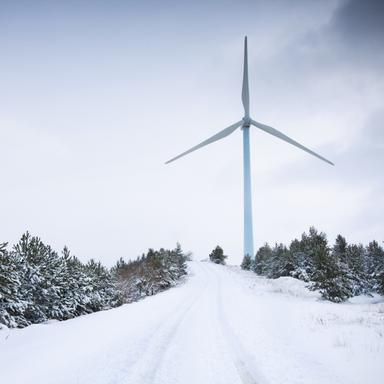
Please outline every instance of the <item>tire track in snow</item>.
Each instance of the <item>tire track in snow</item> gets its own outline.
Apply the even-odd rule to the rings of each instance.
[[[136,364],[131,367],[133,371],[124,382],[127,384],[137,383],[144,384],[151,384],[155,381],[158,371],[162,364],[168,350],[176,336],[178,330],[187,316],[193,309],[207,289],[210,281],[206,280],[204,285],[198,288],[198,292],[193,295],[186,305],[185,305],[173,315],[171,319],[165,319],[166,324],[157,328],[152,334],[153,338],[145,348]]]
[[[225,316],[223,309],[221,278],[213,266],[200,264],[199,266],[200,270],[199,274],[204,273],[204,284],[202,284],[183,307],[169,318],[164,320],[166,324],[158,327],[151,335],[153,339],[147,344],[142,353],[138,356],[139,360],[131,366],[132,373],[124,380],[124,384],[152,384],[158,382],[168,382],[161,380],[160,369],[170,361],[174,357],[171,352],[171,348],[177,338],[179,333],[183,331],[182,327],[200,302],[208,296],[212,306],[212,310],[207,316],[217,325],[217,329],[223,343],[226,353],[229,358],[228,362],[232,361],[234,370],[237,374],[238,382],[244,384],[267,384],[267,382],[255,368],[252,356],[248,354],[238,340],[234,331],[229,324]],[[228,377],[228,383],[232,382]],[[181,380],[176,382],[182,384]]]
[[[218,322],[220,326],[221,332],[229,348],[233,363],[243,384],[268,384],[266,378],[259,372],[255,366],[254,359],[251,354],[247,352],[239,340],[229,323],[223,309],[224,307],[223,296],[220,277],[216,271],[214,271],[217,285],[217,298],[216,302]]]

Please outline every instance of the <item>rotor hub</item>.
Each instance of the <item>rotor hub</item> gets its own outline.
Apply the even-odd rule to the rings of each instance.
[[[251,120],[250,117],[243,117],[243,120],[242,118],[243,123],[242,128],[249,128],[251,124]]]

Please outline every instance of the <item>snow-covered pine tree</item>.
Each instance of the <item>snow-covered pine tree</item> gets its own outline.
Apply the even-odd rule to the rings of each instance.
[[[146,295],[153,295],[160,291],[169,287],[170,285],[168,278],[168,274],[165,265],[165,251],[162,247],[159,251],[157,251],[150,249],[147,256],[147,262],[144,264],[145,266]]]
[[[308,235],[304,232],[302,235],[300,243],[300,247],[302,254],[302,260],[300,260],[301,267],[304,273],[308,280],[312,280],[313,275],[315,271],[314,262],[315,255],[318,248],[320,249],[324,247],[327,247],[326,242],[326,236],[322,233],[319,234],[315,227],[310,227]]]
[[[171,251],[171,257],[173,265],[177,272],[176,273],[176,279],[178,279],[183,276],[187,274],[187,266],[186,262],[191,259],[191,253],[184,253],[179,243],[177,243],[175,249]]]
[[[324,298],[334,301],[340,302],[354,295],[374,291],[384,294],[384,251],[375,240],[365,248],[361,245],[348,244],[343,236],[338,235],[332,249],[329,248],[325,234],[317,231],[314,227],[310,227],[308,234],[304,232],[300,240],[296,239],[291,242],[288,251],[283,244],[276,244],[272,250],[267,243],[257,251],[255,263],[251,268],[258,274],[274,278],[281,276],[291,276],[310,283],[310,288],[320,290]]]
[[[289,273],[293,277],[305,281],[309,281],[308,270],[308,263],[306,255],[304,251],[305,245],[301,240],[295,239],[290,243],[289,249],[291,261],[294,267],[294,269]]]
[[[259,275],[267,275],[269,267],[269,264],[271,260],[272,256],[272,250],[268,243],[265,243],[264,246],[260,247],[256,254],[254,268],[254,272]]]
[[[346,240],[343,236],[339,235],[336,238],[335,243],[332,249],[332,256],[334,260],[338,265],[341,275],[344,276],[351,292],[351,295],[358,295],[364,291],[365,281],[362,260],[363,262],[363,255],[364,249],[360,246],[352,245],[348,245]]]
[[[316,229],[311,227],[308,239],[312,244],[311,254],[312,262],[311,280],[312,282],[311,288],[320,290],[323,297],[328,300],[336,302],[341,302],[352,296],[352,294],[347,277],[340,268],[338,262],[331,255],[327,242],[326,236],[323,232],[318,233]]]
[[[13,248],[11,252],[14,260],[18,260],[18,264],[21,271],[19,297],[25,304],[24,316],[28,324],[39,323],[47,320],[44,309],[43,303],[41,302],[44,297],[44,279],[41,268],[41,263],[46,251],[43,245],[37,237],[32,237],[27,231]]]
[[[1,246],[0,259],[0,322],[12,327],[23,327],[34,323],[38,323],[51,319],[63,320],[98,310],[110,308],[121,303],[118,292],[109,271],[99,263],[92,261],[85,266],[76,258],[70,255],[68,249],[64,247],[63,256],[59,255],[37,237],[32,237],[27,231],[11,251],[7,252],[4,245]]]
[[[241,264],[241,268],[244,270],[251,270],[253,262],[251,256],[247,255],[245,255],[243,259]]]
[[[366,293],[371,290],[368,277],[365,271],[364,265],[365,251],[364,247],[360,243],[359,245],[351,244],[347,248],[346,253],[347,269],[346,273],[350,282],[351,287],[352,291],[352,295],[358,295],[364,293]]]
[[[133,262],[125,263],[121,258],[111,271],[107,270],[99,261],[91,260],[86,264],[81,263],[79,259],[71,255],[66,246],[60,256],[37,237],[32,237],[27,231],[13,248],[11,252],[7,252],[6,244],[0,244],[0,323],[13,327],[23,327],[33,323],[38,323],[51,319],[64,320],[77,316],[117,306],[125,302],[137,300],[144,296],[152,295],[177,283],[180,278],[187,273],[186,260],[188,255],[184,254],[179,243],[174,250],[161,249],[157,251],[150,249],[147,254]]]
[[[164,271],[164,278],[168,286],[174,285],[182,276],[186,274],[186,256],[183,252],[179,243],[177,243],[176,248],[172,250],[168,250],[160,249],[160,257],[163,259],[162,264]]]
[[[373,290],[382,294],[384,294],[384,252],[383,248],[379,245],[377,241],[372,241],[366,248],[366,270],[368,277],[371,282]]]
[[[120,299],[119,294],[113,282],[111,274],[109,272],[101,263],[91,259],[84,267],[85,273],[90,280],[89,283],[90,288],[89,291],[89,302],[87,303],[87,307],[92,312],[93,312],[114,307],[120,304]]]
[[[65,262],[50,246],[46,245],[37,237],[33,237],[27,232],[22,237],[18,244],[14,247],[13,256],[17,259],[21,260],[24,273],[21,282],[21,295],[24,301],[28,304],[24,314],[29,323],[38,323],[50,319],[54,319],[61,320],[73,317],[67,305],[65,295],[68,279]]]
[[[143,255],[134,261],[126,262],[121,258],[111,270],[112,274],[119,289],[121,291],[124,302],[129,302],[136,301],[146,296],[155,294],[176,284],[179,279],[187,273],[186,259],[188,255],[184,254],[179,243],[174,250],[161,249],[157,251],[149,249],[146,255]]]
[[[216,246],[216,247],[209,255],[210,260],[215,263],[225,265],[225,260],[227,257],[224,253],[223,249],[219,246]]]
[[[24,312],[26,308],[26,305],[20,297],[21,274],[21,270],[17,261],[6,249],[8,243],[2,243],[0,246],[0,328],[2,323],[9,327],[16,327],[29,325],[24,316]]]
[[[335,259],[344,264],[347,264],[347,246],[348,246],[347,242],[345,238],[339,234],[336,238],[335,243],[332,249],[332,252]]]
[[[267,276],[271,278],[277,278],[283,276],[290,276],[295,267],[292,259],[292,255],[286,247],[286,246],[280,243],[281,244],[276,244],[272,250],[271,256],[267,265]]]
[[[93,289],[91,285],[91,279],[87,274],[83,265],[78,258],[70,254],[70,252],[67,247],[63,247],[62,256],[65,265],[66,277],[66,284],[63,293],[63,299],[68,310],[68,318],[90,313],[91,311],[88,305],[90,301],[90,296],[92,293]]]

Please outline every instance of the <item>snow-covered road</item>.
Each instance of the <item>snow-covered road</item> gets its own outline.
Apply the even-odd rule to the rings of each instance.
[[[384,376],[384,304],[373,300],[338,305],[318,300],[318,294],[306,290],[301,282],[288,278],[271,281],[233,267],[223,267],[204,262],[190,262],[190,274],[186,283],[140,302],[62,322],[31,326],[23,330],[0,330],[0,383],[15,384],[117,384],[178,383],[182,384],[289,383],[322,384],[346,384],[381,383]]]

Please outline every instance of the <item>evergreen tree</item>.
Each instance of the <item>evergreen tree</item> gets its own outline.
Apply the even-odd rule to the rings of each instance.
[[[93,290],[90,284],[91,280],[87,275],[84,266],[77,257],[71,255],[67,247],[64,247],[62,254],[66,270],[66,285],[64,293],[64,299],[68,312],[66,318],[70,318],[84,314],[90,313],[90,309],[88,305],[90,301],[89,297]]]
[[[311,289],[318,289],[322,295],[322,297],[328,300],[336,302],[342,302],[353,295],[349,282],[345,274],[343,274],[338,265],[330,256],[328,252],[324,249],[318,251],[316,259],[316,265],[312,277]]]
[[[241,268],[244,270],[251,270],[253,262],[251,256],[247,255],[245,255],[241,264]]]
[[[0,322],[11,327],[23,327],[30,324],[43,322],[49,319],[65,320],[80,315],[98,310],[111,308],[120,304],[119,296],[109,271],[99,263],[92,261],[85,265],[71,255],[66,247],[61,257],[37,237],[32,237],[27,231],[13,248],[11,252],[7,252],[3,244],[0,248]]]
[[[24,313],[26,306],[20,295],[20,288],[21,284],[20,279],[19,265],[17,261],[6,249],[8,243],[2,243],[0,246],[0,324],[4,324],[9,327],[27,326],[28,324],[24,317]]]
[[[216,246],[216,247],[209,255],[210,260],[215,263],[225,265],[225,260],[227,257],[224,253],[223,249],[219,246]]]
[[[365,288],[366,281],[363,268],[363,256],[364,250],[362,246],[348,245],[346,240],[342,235],[338,235],[335,241],[335,243],[332,249],[332,255],[339,268],[341,274],[348,282],[349,289],[351,290],[351,295],[357,295],[363,292]]]
[[[157,251],[150,249],[147,254],[133,262],[126,263],[121,258],[110,272],[101,263],[91,259],[88,263],[84,264],[77,258],[71,255],[66,246],[60,256],[37,237],[31,236],[27,231],[9,253],[5,244],[0,243],[0,323],[12,327],[24,327],[31,324],[43,322],[49,319],[65,320],[81,315],[118,306],[125,302],[136,300],[144,296],[152,295],[177,283],[180,278],[187,273],[186,260],[189,254],[184,254],[179,243],[174,250],[161,249]]]
[[[296,239],[292,241],[288,249],[282,244],[276,244],[272,250],[267,243],[257,251],[255,262],[252,269],[258,274],[273,278],[277,278],[281,276],[291,276],[305,281],[309,283],[310,288],[320,290],[324,298],[337,302],[343,301],[352,296],[374,291],[384,294],[384,251],[375,240],[364,249],[363,245],[348,244],[344,236],[338,235],[332,248],[329,248],[325,234],[311,227],[308,233],[303,233],[300,240]]]
[[[362,293],[365,293],[370,290],[369,284],[367,276],[365,272],[364,263],[365,252],[364,248],[361,244],[359,245],[352,244],[348,246],[346,252],[346,258],[347,266],[345,269],[351,285],[353,295],[358,295]]]
[[[112,278],[109,272],[101,263],[91,259],[84,267],[85,273],[89,279],[88,283],[91,288],[88,294],[89,300],[86,306],[90,312],[98,311],[104,309],[108,309],[117,306],[120,302],[118,293],[113,283]]]
[[[160,249],[158,252],[150,248],[147,253],[134,261],[126,262],[121,258],[112,269],[112,273],[115,279],[118,288],[121,292],[122,300],[126,302],[136,301],[146,296],[155,294],[176,284],[187,272],[186,261],[189,254],[184,254],[179,244],[172,250]]]
[[[258,274],[259,275],[267,275],[269,268],[269,264],[272,257],[272,250],[270,246],[266,243],[265,242],[264,246],[260,247],[256,254],[254,268],[254,272]]]
[[[345,238],[339,234],[336,238],[335,243],[332,250],[334,258],[342,263],[347,264],[347,242]]]
[[[384,251],[382,247],[375,240],[369,243],[366,249],[366,270],[369,277],[372,283],[372,289],[377,292],[384,294]]]
[[[311,262],[310,279],[312,282],[311,289],[319,289],[324,298],[335,302],[339,302],[343,301],[352,295],[351,289],[347,278],[339,266],[338,262],[332,255],[328,246],[326,236],[323,232],[318,233],[316,229],[312,227],[310,230],[309,236],[306,238],[307,242],[307,246],[312,245],[306,250],[310,252]]]
[[[299,239],[295,239],[290,243],[289,250],[290,256],[293,266],[293,270],[289,273],[293,277],[305,281],[309,281],[309,277],[307,272],[308,268],[308,264],[306,255],[304,251],[304,244]]]
[[[303,258],[304,259],[300,260],[302,268],[309,280],[313,280],[314,274],[316,270],[321,264],[321,257],[325,252],[327,248],[327,242],[325,234],[319,233],[314,227],[310,227],[308,235],[304,232],[302,235],[300,246],[302,253]]]
[[[19,293],[20,297],[25,304],[25,309],[23,314],[28,324],[37,323],[45,321],[48,319],[44,313],[44,309],[41,302],[44,298],[44,282],[41,265],[47,250],[45,250],[43,245],[37,237],[32,237],[27,231],[21,238],[19,242],[13,247],[12,256],[19,261],[19,265],[20,279],[21,283]]]
[[[282,244],[275,244],[270,257],[267,263],[266,271],[267,277],[272,278],[277,278],[283,276],[289,276],[294,269],[294,267],[291,255],[288,249]]]

